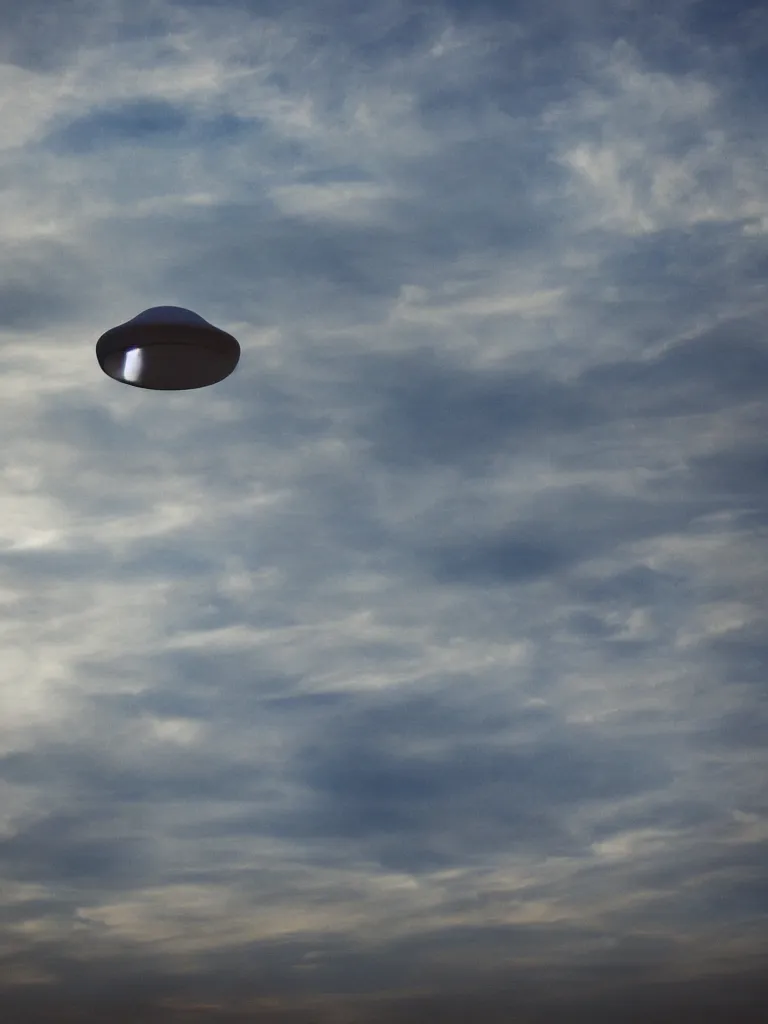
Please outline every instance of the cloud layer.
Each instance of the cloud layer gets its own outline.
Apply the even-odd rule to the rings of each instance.
[[[27,3],[0,14],[0,375],[3,470],[0,533],[0,990],[15,1019],[326,1022],[666,1019],[756,1020],[768,944],[766,775],[766,585],[768,350],[765,339],[768,202],[764,171],[765,17],[759,5],[590,3],[437,5],[251,2]],[[155,304],[187,305],[239,338],[244,354],[236,374],[210,391],[161,394],[120,387],[100,373],[92,348],[101,332]]]

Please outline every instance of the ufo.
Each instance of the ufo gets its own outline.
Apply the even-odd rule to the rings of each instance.
[[[139,388],[170,391],[197,389],[218,383],[230,375],[237,366],[240,356],[240,345],[233,336],[217,328],[191,310],[174,306],[159,306],[147,309],[132,319],[105,332],[96,343],[96,355],[101,369],[113,380]]]

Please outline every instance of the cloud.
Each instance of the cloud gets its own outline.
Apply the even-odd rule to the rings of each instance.
[[[0,698],[0,988],[14,1020],[361,1021],[665,1017],[756,1020],[765,958],[764,629],[766,194],[763,169],[759,6],[740,4],[726,19],[711,5],[443,3],[422,12],[396,1],[379,3],[149,2],[3,7],[0,133],[0,429],[4,446],[0,570],[3,669]],[[187,305],[236,335],[244,348],[238,372],[210,391],[161,395],[118,386],[99,372],[92,346],[106,328],[163,302]]]
[[[79,291],[83,277],[77,252],[73,252],[71,246],[55,242],[29,240],[25,242],[11,242],[5,246],[0,267],[3,282],[0,286],[0,330],[28,331],[47,327],[61,318],[68,319],[83,307]]]
[[[650,766],[636,749],[613,746],[597,735],[561,734],[536,708],[510,716],[505,730],[503,705],[493,714],[493,704],[485,697],[482,726],[471,731],[464,713],[451,722],[446,707],[431,707],[429,700],[407,700],[360,715],[346,713],[342,731],[325,730],[323,741],[309,753],[307,776],[320,798],[315,807],[319,829],[332,836],[364,842],[386,866],[415,873],[472,861],[496,851],[536,850],[541,856],[578,851],[579,841],[569,834],[564,808],[587,801],[613,799],[662,784],[665,775],[660,765]],[[301,815],[304,826],[312,824],[312,810]],[[530,729],[530,742],[512,739]]]
[[[184,112],[171,104],[148,99],[135,101],[117,108],[98,111],[72,121],[59,134],[58,145],[66,150],[77,153],[86,153],[100,146],[123,141],[134,146],[144,141],[154,141],[165,136],[176,136],[185,128],[187,121]]]

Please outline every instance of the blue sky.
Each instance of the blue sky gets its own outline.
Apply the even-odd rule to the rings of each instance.
[[[303,1024],[638,1019],[756,1020],[768,947],[766,532],[768,528],[768,189],[765,170],[768,16],[760,3],[379,2],[6,1],[0,14],[0,426],[3,448],[0,532],[0,994],[16,1020]],[[93,345],[106,329],[159,304],[185,305],[239,338],[243,355],[235,375],[210,390],[168,394],[121,387],[100,372]]]

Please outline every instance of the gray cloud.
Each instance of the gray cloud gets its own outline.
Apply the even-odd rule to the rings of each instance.
[[[322,740],[308,755],[307,778],[319,794],[318,827],[328,834],[368,843],[388,867],[416,871],[478,858],[493,850],[536,849],[541,855],[577,849],[562,812],[571,803],[615,798],[664,784],[666,775],[661,764],[652,764],[628,744],[616,746],[596,736],[541,728],[541,715],[522,713],[514,724],[522,731],[531,726],[536,740],[514,744],[505,736],[503,712],[495,714],[487,700],[483,704],[485,719],[473,742],[462,716],[446,724],[446,708],[430,707],[430,701],[404,701],[392,707],[346,717],[341,727],[325,729]],[[311,824],[314,815],[311,806],[301,819]]]
[[[3,514],[0,532],[3,674],[0,691],[0,995],[13,1020],[313,1021],[617,1019],[757,1020],[766,947],[765,714],[765,225],[759,7],[745,3],[724,16],[710,4],[445,4],[419,11],[401,3],[154,2],[4,7],[0,17],[7,105],[0,119]],[[151,305],[186,304],[239,337],[244,353],[236,374],[211,391],[163,396],[120,387],[99,374],[92,347],[102,331]]]
[[[133,147],[144,145],[156,146],[164,142],[180,145],[191,143],[217,144],[248,129],[248,121],[232,116],[222,116],[206,119],[193,119],[188,111],[171,103],[150,98],[135,100],[116,107],[91,112],[64,125],[45,140],[45,144],[67,154],[86,155],[107,146],[123,145]]]
[[[94,8],[90,0],[73,0],[53,8],[39,0],[32,0],[31,4],[12,3],[4,4],[0,22],[3,39],[2,47],[4,59],[35,69],[48,69],[66,66],[74,48],[81,42],[86,31],[89,18],[93,15]]]
[[[62,320],[68,320],[83,308],[84,300],[83,293],[87,275],[77,252],[69,245],[53,242],[35,242],[5,244],[0,259],[0,328],[4,331],[26,331],[53,327]]]

